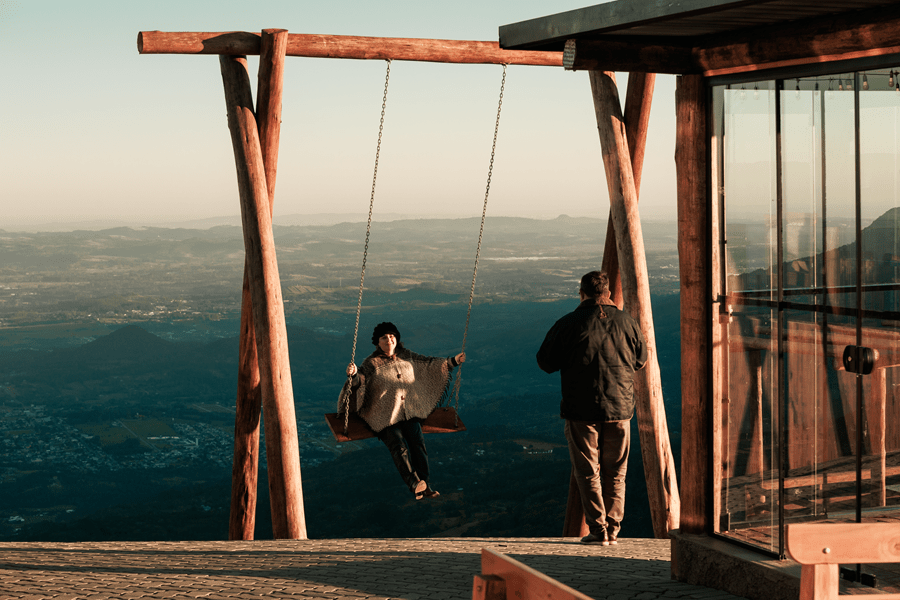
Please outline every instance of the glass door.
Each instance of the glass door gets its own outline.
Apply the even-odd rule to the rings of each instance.
[[[900,276],[900,83],[893,69],[715,87],[713,93],[718,154],[713,160],[723,182],[717,200],[723,219],[720,234],[723,297],[716,299],[717,326],[722,326],[727,350],[719,367],[726,384],[717,403],[721,464],[716,466],[722,502],[715,523],[718,533],[776,554],[783,554],[783,532],[785,523],[814,520],[856,520],[900,518],[892,512],[900,505]]]

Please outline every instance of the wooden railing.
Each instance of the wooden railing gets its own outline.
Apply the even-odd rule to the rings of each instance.
[[[562,583],[505,555],[483,547],[481,561],[482,573],[474,576],[472,600],[506,600],[507,598],[517,600],[593,600],[588,596]]]
[[[801,565],[801,583],[799,600],[836,600],[839,595],[839,564],[900,562],[900,524],[888,523],[809,523],[787,525],[786,544],[788,555]],[[900,600],[900,594],[877,594],[878,600]]]

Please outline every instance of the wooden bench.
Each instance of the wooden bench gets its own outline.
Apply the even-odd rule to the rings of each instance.
[[[839,595],[839,564],[900,562],[900,523],[807,523],[788,525],[786,529],[786,544],[788,555],[801,566],[800,600],[836,600]],[[873,597],[882,600],[900,600],[900,594],[878,594]]]
[[[481,558],[481,574],[474,576],[472,599],[477,600],[505,600],[509,599],[522,600],[592,600],[591,598],[558,581],[503,554],[483,547]]]

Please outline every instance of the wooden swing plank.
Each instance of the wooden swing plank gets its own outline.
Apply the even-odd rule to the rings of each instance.
[[[506,64],[540,66],[562,66],[562,52],[507,50],[500,49],[498,42],[482,41],[371,37],[290,33],[288,37],[286,56],[372,60],[401,60],[446,63],[485,64]],[[138,33],[137,44],[139,54],[200,54],[259,55],[261,46],[260,34],[249,32],[177,32],[143,31]]]
[[[346,442],[360,440],[375,437],[375,433],[357,414],[351,414],[348,423],[347,434],[344,433],[344,416],[337,413],[326,413],[325,417],[331,431],[337,442]],[[465,426],[459,417],[456,410],[451,407],[437,407],[422,423],[423,433],[453,433],[467,430]]]

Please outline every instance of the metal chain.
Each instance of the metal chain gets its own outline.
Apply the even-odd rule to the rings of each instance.
[[[478,264],[482,242],[492,174],[494,163],[505,84],[507,65],[503,63],[503,72],[501,82],[498,106],[489,166],[481,220],[469,299],[461,351],[465,351],[470,318],[474,295]],[[455,401],[455,407],[458,411],[459,403],[459,389],[460,391],[462,364],[457,370],[453,393]]]
[[[391,59],[386,59],[387,63],[383,98],[376,150],[366,233],[358,296],[358,303],[357,307],[350,364],[355,364],[355,355],[357,347],[358,335],[367,256],[370,236],[375,194],[379,159],[382,140],[390,73]],[[347,385],[347,392],[341,399],[340,403],[344,410],[344,430],[346,434],[349,423],[349,385]],[[353,378],[348,375],[348,383]]]

